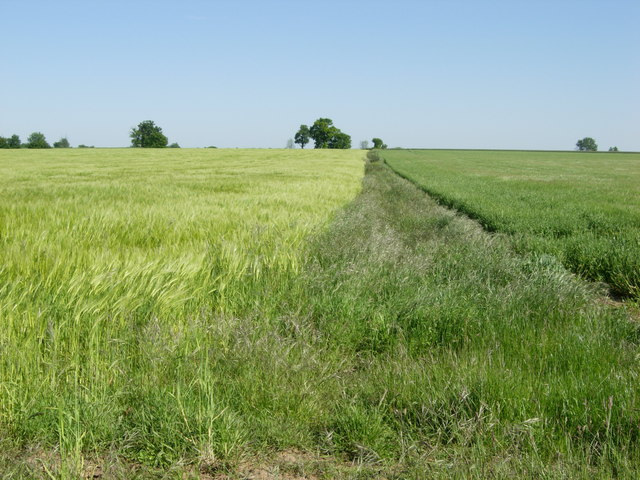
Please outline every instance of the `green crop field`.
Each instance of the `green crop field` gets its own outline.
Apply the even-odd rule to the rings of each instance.
[[[234,422],[237,413],[227,407],[224,397],[235,395],[232,389],[218,397],[217,386],[234,366],[212,368],[238,342],[247,341],[269,318],[300,269],[305,239],[324,227],[334,211],[357,195],[363,167],[362,153],[345,151],[165,150],[104,150],[0,151],[0,351],[0,425],[11,440],[55,446],[64,457],[79,459],[78,452],[106,447],[117,438],[129,445],[135,460],[161,464],[168,452],[181,451],[162,433],[178,426],[163,418],[163,402],[192,401],[198,407],[190,421],[210,438]],[[232,432],[230,438],[216,437],[222,451],[231,451],[239,441]],[[135,432],[149,428],[148,437]]]
[[[319,478],[637,478],[640,472],[640,328],[632,305],[609,302],[599,287],[570,273],[555,256],[524,248],[515,251],[512,237],[487,233],[474,221],[441,205],[372,156],[365,165],[363,151],[309,150],[68,149],[0,151],[0,476],[4,479],[140,479]],[[530,168],[532,178],[544,170],[539,164]]]
[[[519,251],[532,251],[554,255],[566,266],[590,279],[608,283],[615,294],[637,298],[640,294],[640,154],[581,153],[576,152],[452,151],[384,151],[384,158],[394,170],[415,182],[432,196],[480,221],[488,230],[511,234]]]

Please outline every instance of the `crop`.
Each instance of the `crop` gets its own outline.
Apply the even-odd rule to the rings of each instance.
[[[457,209],[478,220],[489,231],[510,234],[519,252],[531,251],[553,255],[567,267],[591,280],[606,282],[616,295],[636,297],[640,295],[640,171],[640,154],[623,154],[564,152],[426,151],[385,151],[384,158],[394,170],[413,181],[444,204]]]
[[[334,211],[358,193],[362,167],[361,153],[337,151],[308,152],[237,150],[95,150],[57,152],[15,151],[0,155],[0,408],[0,438],[14,444],[54,446],[76,471],[83,452],[105,448],[115,442],[134,461],[163,465],[189,451],[213,449],[229,454],[247,438],[241,413],[229,407],[227,400],[240,395],[246,350],[241,345],[262,334],[302,265],[305,239],[324,227]],[[226,389],[221,386],[230,378],[239,383]],[[250,409],[252,403],[243,399],[243,408]]]

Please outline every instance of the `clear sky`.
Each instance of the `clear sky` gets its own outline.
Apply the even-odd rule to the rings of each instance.
[[[42,131],[51,143],[66,135],[74,147],[81,143],[103,147],[130,146],[129,130],[143,120],[154,120],[169,138],[184,147],[284,147],[301,123],[310,124],[319,117],[330,117],[336,126],[352,136],[354,148],[363,140],[379,136],[391,147],[557,149],[572,149],[579,137],[594,136],[601,151],[615,145],[624,150],[640,150],[640,0],[607,0],[349,1],[192,0],[172,1],[68,1],[0,0],[0,92],[0,136],[19,135],[24,142],[32,131]]]

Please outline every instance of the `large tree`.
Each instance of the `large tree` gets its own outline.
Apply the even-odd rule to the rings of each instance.
[[[318,118],[310,128],[310,136],[314,141],[314,148],[319,149],[324,148],[328,148],[329,141],[334,132],[333,121],[327,118]]]
[[[597,151],[597,145],[594,139],[590,137],[586,137],[577,141],[576,146],[579,151]]]
[[[308,125],[300,125],[300,127],[294,138],[296,143],[300,145],[303,150],[305,146],[309,142],[310,138],[310,131]]]
[[[40,132],[34,132],[27,138],[27,147],[32,149],[51,148],[51,147],[46,140],[45,135]]]
[[[132,147],[147,148],[163,148],[168,146],[168,138],[162,133],[162,129],[149,119],[140,123],[137,127],[132,129],[130,133],[130,136],[132,140]]]
[[[329,141],[328,148],[333,149],[351,149],[351,137],[347,134],[340,131],[336,129],[337,130],[332,136]]]
[[[314,141],[314,148],[319,149],[325,148],[342,149],[346,149],[351,148],[351,137],[341,131],[333,125],[333,120],[326,118],[319,118],[314,123],[310,129],[310,136]]]

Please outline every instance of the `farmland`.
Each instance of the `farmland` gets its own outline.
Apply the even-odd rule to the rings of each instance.
[[[513,238],[516,249],[521,252],[531,251],[555,256],[568,268],[592,280],[606,282],[615,294],[638,298],[640,292],[640,154],[582,154],[575,152],[425,151],[388,151],[384,156],[389,165],[402,175],[409,178],[444,204],[457,209],[478,220],[487,230],[509,234]]]
[[[325,225],[334,211],[357,194],[362,170],[362,156],[359,152],[189,151],[89,150],[0,152],[0,309],[2,313],[0,381],[0,422],[4,440],[55,445],[64,459],[73,459],[78,467],[79,452],[104,447],[119,438],[134,452],[132,458],[153,464],[166,463],[167,452],[182,452],[166,433],[179,426],[166,417],[166,401],[174,405],[191,402],[196,428],[211,438],[238,420],[222,396],[215,395],[218,383],[237,367],[243,370],[252,368],[237,357],[241,349],[234,346],[264,332],[283,292],[287,291],[301,267],[305,239]],[[239,429],[216,440],[223,451],[230,452],[242,437]],[[231,351],[234,357],[224,368],[213,368]],[[200,422],[205,417],[222,427]],[[234,397],[234,386],[224,394]],[[138,434],[147,428],[149,436]]]
[[[528,249],[514,250],[512,237],[487,233],[478,223],[442,206],[378,161],[367,162],[363,178],[363,152],[349,151],[95,149],[91,151],[0,152],[0,349],[0,472],[4,478],[228,478],[436,478],[637,476],[640,463],[639,327],[626,310],[603,301],[602,290],[570,273],[555,256]]]

